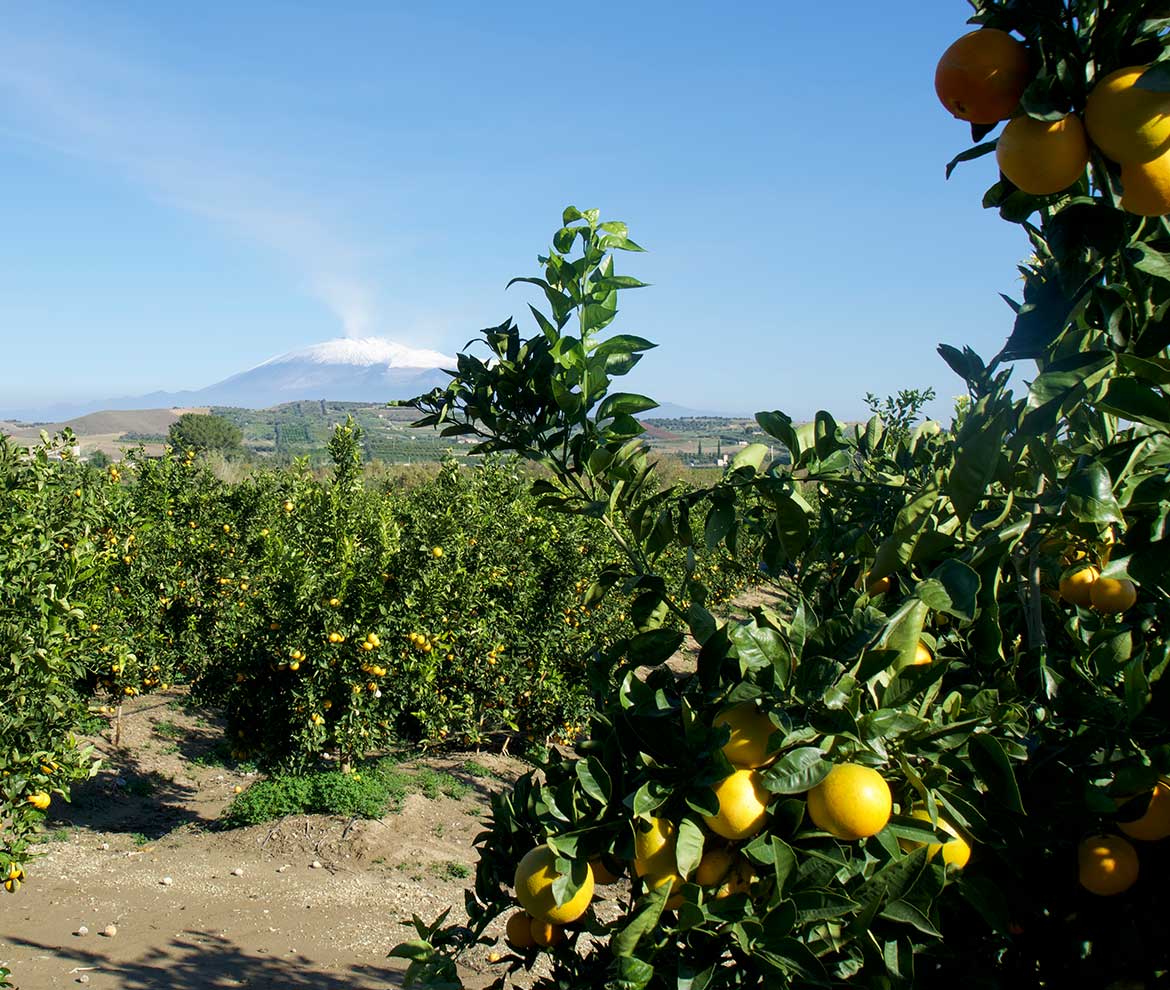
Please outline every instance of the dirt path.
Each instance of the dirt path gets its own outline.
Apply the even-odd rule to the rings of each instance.
[[[18,895],[0,900],[0,956],[20,990],[49,990],[82,983],[97,990],[194,990],[235,987],[311,990],[380,988],[400,985],[402,963],[386,958],[391,947],[414,932],[401,922],[415,912],[428,920],[452,904],[456,919],[475,860],[472,838],[481,830],[488,797],[524,771],[522,762],[488,754],[456,754],[404,763],[402,768],[429,783],[428,793],[407,793],[399,812],[377,821],[296,815],[271,824],[227,831],[209,828],[239,788],[254,779],[215,763],[223,730],[209,714],[184,709],[178,696],[140,698],[123,712],[122,747],[115,750],[106,734],[94,738],[106,764],[95,779],[76,789],[73,805],[63,805],[49,829],[53,840],[29,870],[30,881]],[[490,983],[486,947],[465,975],[469,988]],[[101,934],[111,924],[117,934]]]

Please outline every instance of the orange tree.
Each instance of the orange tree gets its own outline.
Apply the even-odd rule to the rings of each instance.
[[[41,824],[52,802],[68,799],[70,783],[87,778],[96,766],[88,747],[80,746],[72,733],[85,712],[85,699],[75,690],[104,634],[93,625],[96,617],[85,609],[87,592],[94,583],[99,549],[96,530],[103,514],[93,498],[94,476],[61,461],[70,457],[75,441],[67,434],[54,443],[47,440],[29,452],[0,436],[0,883],[8,894],[18,891]]]
[[[763,443],[742,450],[719,485],[683,495],[656,486],[634,416],[652,400],[609,389],[653,345],[632,335],[600,335],[616,316],[616,295],[641,283],[613,272],[613,250],[637,250],[622,225],[570,207],[535,282],[550,305],[527,340],[511,320],[483,333],[489,360],[463,356],[452,384],[417,400],[425,420],[544,461],[556,479],[536,486],[547,509],[599,517],[624,553],[624,564],[601,571],[587,598],[628,597],[636,631],[594,657],[599,710],[573,753],[559,752],[494,802],[464,926],[414,920],[420,937],[394,950],[411,961],[407,983],[458,986],[455,962],[496,916],[508,911],[509,975],[548,951],[543,987],[937,986],[1104,986],[1120,980],[1164,980],[1170,967],[1170,927],[1160,906],[1170,837],[1167,666],[1166,516],[1170,505],[1170,365],[1164,353],[1170,249],[1165,225],[1120,210],[1112,166],[1100,160],[1075,189],[1035,196],[999,184],[988,199],[1025,226],[1037,255],[1024,269],[1025,298],[1003,352],[986,362],[968,348],[939,348],[967,388],[951,424],[887,430],[880,417],[848,429],[823,412],[800,427],[779,411],[758,414],[759,425],[791,453],[791,470],[769,464]],[[1084,98],[1091,60],[1102,73],[1161,39],[1165,25],[1127,4],[978,4],[977,17],[1027,38],[1026,110],[1055,112],[1035,101]],[[693,577],[672,597],[658,568],[664,548],[735,540],[753,534],[787,604],[723,623],[705,607],[706,589]],[[1022,398],[1009,389],[1010,361],[1033,359],[1038,372]],[[702,645],[693,670],[667,667],[686,630]],[[590,906],[591,895],[616,881],[604,903]]]
[[[552,525],[539,515],[514,464],[495,460],[468,471],[447,460],[433,481],[404,493],[367,489],[362,478],[360,429],[351,422],[337,426],[329,446],[335,469],[328,484],[317,483],[305,472],[288,476],[263,475],[234,489],[232,523],[211,525],[215,546],[232,548],[211,574],[211,597],[197,635],[206,656],[194,687],[196,697],[224,706],[235,752],[271,765],[306,766],[325,752],[337,752],[346,766],[365,754],[399,743],[474,743],[499,732],[564,737],[578,732],[589,697],[581,667],[594,638],[613,638],[624,620],[618,607],[587,610],[582,599],[591,559],[609,552],[583,518]]]

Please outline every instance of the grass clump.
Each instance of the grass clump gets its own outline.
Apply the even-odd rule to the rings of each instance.
[[[460,768],[463,772],[471,776],[479,778],[491,778],[495,779],[499,777],[492,769],[481,763],[472,759],[467,759],[462,764]]]
[[[234,828],[261,823],[292,814],[332,814],[370,818],[377,818],[396,809],[407,792],[409,779],[390,760],[381,760],[374,764],[361,767],[358,772],[346,774],[333,770],[302,774],[283,774],[254,783],[234,798],[219,820],[225,827]]]
[[[421,768],[414,774],[412,782],[417,790],[429,799],[433,800],[442,795],[456,799],[464,798],[472,789],[471,785],[448,773],[433,770],[429,768]]]
[[[292,814],[328,814],[373,818],[396,812],[407,793],[417,792],[432,800],[445,796],[458,800],[472,791],[471,785],[449,773],[423,768],[410,772],[403,771],[391,758],[362,765],[353,773],[344,774],[334,769],[304,774],[280,774],[254,783],[234,798],[219,820],[224,827],[233,828],[261,823]]]

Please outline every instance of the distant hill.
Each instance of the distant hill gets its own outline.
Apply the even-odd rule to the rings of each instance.
[[[22,432],[28,429],[44,430],[51,434],[70,428],[79,436],[134,433],[141,434],[166,434],[171,426],[184,413],[209,413],[209,407],[186,407],[180,408],[123,410],[107,410],[91,413],[68,420],[52,423],[8,424],[0,423],[0,430],[6,425],[14,426]]]

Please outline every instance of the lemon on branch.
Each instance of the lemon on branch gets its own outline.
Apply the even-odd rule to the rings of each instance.
[[[531,850],[522,858],[515,871],[514,884],[519,902],[532,917],[538,920],[562,924],[576,920],[586,911],[592,897],[594,886],[592,871],[586,866],[585,880],[573,895],[562,904],[557,903],[553,885],[562,875],[556,868],[557,855],[549,845],[540,845]]]
[[[808,792],[807,803],[809,817],[816,826],[840,839],[855,840],[875,835],[887,825],[892,809],[892,797],[888,784],[876,770],[856,764],[836,764],[825,778]]]

